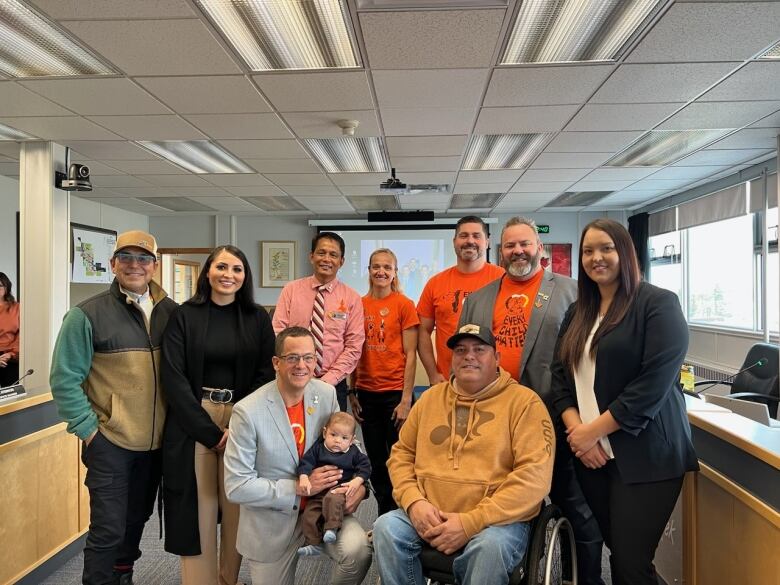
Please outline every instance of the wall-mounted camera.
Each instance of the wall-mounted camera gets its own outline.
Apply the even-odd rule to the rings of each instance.
[[[90,179],[90,170],[88,166],[72,162],[69,166],[67,175],[60,172],[55,172],[55,186],[59,189],[67,191],[92,191],[92,185]]]

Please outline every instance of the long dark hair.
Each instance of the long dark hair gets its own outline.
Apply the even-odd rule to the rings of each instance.
[[[618,288],[607,312],[593,337],[589,354],[594,357],[599,340],[621,322],[634,298],[641,279],[637,255],[629,233],[624,226],[613,220],[601,218],[590,222],[583,230],[580,241],[581,252],[586,233],[591,229],[599,230],[606,233],[612,240],[619,258]],[[585,272],[580,251],[578,286],[578,295],[572,320],[561,341],[560,358],[565,365],[572,370],[576,367],[583,355],[587,339],[599,313],[601,298],[598,286]]]
[[[236,299],[240,308],[244,311],[249,312],[253,312],[256,308],[253,295],[253,280],[250,266],[244,253],[237,247],[230,245],[223,245],[214,249],[206,260],[198,278],[196,292],[191,299],[185,302],[195,305],[201,305],[206,303],[210,300],[212,290],[208,278],[208,273],[212,264],[218,255],[224,251],[238,258],[242,263],[245,276],[243,284],[236,294]]]
[[[10,280],[6,274],[0,271],[0,283],[5,287],[5,291],[3,297],[2,297],[5,302],[9,304],[13,304],[16,302],[15,298],[12,293],[12,284]]]

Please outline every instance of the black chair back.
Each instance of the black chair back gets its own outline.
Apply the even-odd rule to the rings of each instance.
[[[780,367],[780,351],[777,344],[757,343],[751,347],[741,368],[747,368],[761,360],[766,360],[764,364],[753,367],[737,375],[732,384],[731,389],[732,394],[748,392],[770,396],[778,399],[778,374]],[[773,418],[777,418],[777,402],[769,403],[770,414]]]

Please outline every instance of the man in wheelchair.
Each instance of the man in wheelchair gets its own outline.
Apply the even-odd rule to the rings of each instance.
[[[424,543],[446,554],[459,553],[452,566],[457,583],[483,585],[506,584],[513,569],[524,557],[528,543],[531,520],[538,514],[543,500],[550,488],[555,448],[554,430],[546,408],[536,393],[514,381],[507,372],[499,368],[495,340],[490,330],[473,324],[463,325],[446,343],[453,350],[452,367],[454,373],[450,380],[431,387],[413,407],[388,460],[388,468],[393,487],[393,496],[400,508],[377,518],[373,534],[376,560],[383,585],[422,585],[424,581],[419,557]]]

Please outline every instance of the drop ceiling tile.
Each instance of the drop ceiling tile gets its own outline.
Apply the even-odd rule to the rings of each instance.
[[[679,161],[681,165],[690,166],[697,166],[701,165],[712,166],[736,164],[750,160],[771,152],[771,150],[759,149],[731,150],[721,149],[706,149],[695,153]]]
[[[206,174],[200,175],[204,180],[214,185],[227,188],[230,187],[235,187],[259,185],[270,185],[270,183],[266,178],[259,174],[250,174],[239,173],[235,174]]]
[[[627,62],[656,62],[741,61],[749,58],[765,47],[777,41],[778,29],[777,24],[780,20],[780,2],[742,2],[702,3],[674,3],[627,58]]]
[[[771,128],[747,128],[739,131],[711,145],[708,149],[744,149],[753,148],[770,149],[777,148],[777,141],[778,131]]]
[[[20,154],[20,147],[19,143],[13,142],[0,142],[0,153],[4,156],[12,158],[18,161]]]
[[[34,117],[12,118],[0,118],[0,123],[7,125],[37,137],[48,140],[117,140],[121,137],[83,118],[74,116],[72,117]]]
[[[108,79],[80,79],[34,80],[22,82],[26,87],[79,114],[92,116],[103,115],[166,114],[172,113],[168,108],[128,79],[112,78]]]
[[[384,70],[374,71],[372,75],[380,108],[431,107],[476,107],[480,102],[487,78],[488,69],[429,69],[427,70]],[[457,91],[449,91],[449,88],[457,88]]]
[[[574,169],[578,168],[587,169],[592,169],[599,166],[612,156],[610,153],[545,153],[539,155],[530,168],[533,169]]]
[[[129,174],[136,175],[163,174],[183,174],[188,172],[178,167],[162,160],[112,160],[108,159],[105,163]]]
[[[778,98],[780,83],[780,62],[769,61],[765,62],[753,62],[748,64],[701,97],[698,101],[764,100],[774,100]]]
[[[718,102],[692,103],[660,125],[658,129],[680,130],[686,129],[737,128],[751,123],[780,108],[780,101],[771,102],[765,101],[742,101],[740,102]]]
[[[554,152],[563,153],[567,152],[580,153],[615,152],[621,150],[643,134],[635,130],[634,132],[563,132],[558,134],[546,148],[544,152]]]
[[[263,196],[284,196],[285,194],[281,189],[272,185],[257,185],[255,186],[240,186],[236,187],[232,186],[225,186],[224,190],[234,195],[242,197]]]
[[[333,173],[328,175],[331,181],[338,186],[358,185],[375,186],[390,177],[388,173]]]
[[[536,182],[576,181],[581,179],[590,172],[589,169],[569,169],[561,168],[559,169],[530,169],[523,173],[522,178],[523,181]]]
[[[252,212],[258,208],[245,201],[236,197],[228,196],[223,197],[209,196],[204,197],[194,196],[189,198],[219,211],[230,212],[239,212],[243,211]]]
[[[206,136],[178,116],[172,115],[155,115],[153,116],[91,116],[89,119],[125,138],[132,140],[204,140]]]
[[[614,65],[598,65],[588,66],[576,65],[578,66],[502,67],[494,70],[483,105],[487,107],[574,104],[584,103],[614,69]]]
[[[332,186],[284,186],[283,189],[286,193],[292,196],[313,197],[327,196],[342,195],[337,188]]]
[[[570,191],[614,191],[626,188],[637,181],[633,180],[622,180],[612,179],[610,180],[602,180],[598,181],[582,180],[570,186],[567,190]]]
[[[345,212],[354,212],[354,208],[349,203],[343,196],[333,196],[329,197],[296,197],[299,203],[313,211],[328,213]]]
[[[591,104],[600,103],[614,104],[676,102],[689,101],[712,85],[741,63],[679,63],[677,64],[644,64],[622,65],[596,93],[590,101]]]
[[[691,183],[691,179],[686,178],[672,179],[656,179],[650,178],[637,182],[636,182],[624,189],[626,191],[637,191],[658,189],[661,190],[672,190],[683,186],[687,184]]]
[[[340,185],[338,188],[341,193],[346,196],[378,196],[388,194],[384,191],[380,191],[378,183],[371,185]]]
[[[213,185],[203,184],[197,184],[199,185],[183,186],[170,186],[164,188],[172,195],[192,197],[196,196],[201,197],[227,197],[232,195],[225,190]]]
[[[701,179],[712,175],[726,168],[722,166],[669,166],[654,173],[649,178],[654,179]]]
[[[523,174],[523,170],[493,170],[491,171],[461,171],[458,175],[457,180],[459,184],[472,183],[499,183],[506,182],[513,183]]]
[[[263,175],[274,184],[282,186],[333,186],[329,179],[325,174],[286,174],[268,173]]]
[[[514,182],[492,183],[461,183],[459,180],[454,187],[453,193],[458,194],[472,194],[495,193],[505,193],[511,186]]]
[[[406,172],[399,178],[408,184],[422,184],[426,183],[435,184],[454,184],[456,177],[456,172]]]
[[[364,12],[359,15],[369,66],[373,69],[408,69],[486,67],[491,66],[505,11],[501,10],[442,10],[437,11],[381,12]]]
[[[146,215],[154,215],[173,214],[173,212],[163,213],[167,211],[160,207],[132,198],[124,198],[119,197],[115,198],[89,198],[89,200],[107,205],[108,206]]]
[[[559,193],[550,193],[542,195],[533,195],[525,193],[509,193],[501,200],[494,210],[496,212],[505,212],[510,211],[521,212],[534,211],[543,206],[556,197]]]
[[[220,140],[219,144],[230,152],[239,157],[245,157],[255,159],[294,159],[309,158],[306,153],[296,140],[288,140],[279,139],[275,140]]]
[[[113,175],[111,176],[100,176],[92,177],[92,183],[96,186],[109,188],[113,190],[118,190],[114,188],[152,188],[151,184],[134,176],[126,175]]]
[[[412,137],[392,136],[386,138],[386,145],[390,156],[460,156],[463,154],[468,136],[464,135],[457,136],[428,136]]]
[[[199,76],[197,77],[140,77],[135,80],[177,112],[182,114],[235,113],[259,113],[270,112],[271,109],[253,85],[242,76]]]
[[[493,108],[482,108],[475,129],[475,134],[499,134],[522,133],[554,132],[562,129],[576,112],[580,106],[564,105],[555,106],[536,106]]]
[[[775,128],[780,129],[780,111],[777,111],[759,120],[751,125],[751,127],[760,128]]]
[[[237,66],[200,20],[184,20],[166,19],[162,20],[146,20],[68,21],[63,24],[96,51],[129,75],[185,75],[241,73]]]
[[[666,103],[664,104],[643,104],[609,105],[588,104],[583,107],[565,128],[566,132],[573,131],[644,131],[652,128],[677,109],[684,105],[684,103]]]
[[[327,72],[305,72],[266,73],[252,77],[266,96],[280,112],[293,112],[337,110],[366,110],[374,108],[366,71],[329,71]]]
[[[342,136],[342,131],[337,122],[341,120],[356,120],[360,123],[355,133],[356,137],[381,136],[376,112],[372,110],[365,110],[361,111],[341,111],[286,113],[282,116],[299,138],[336,138]]]
[[[199,177],[191,174],[183,174],[181,175],[144,175],[142,178],[152,184],[161,187],[205,187],[210,185]]]
[[[572,181],[542,182],[523,182],[522,179],[511,188],[510,192],[515,193],[543,193],[560,192],[566,190],[572,183]]]
[[[134,0],[130,3],[125,0],[32,0],[34,4],[54,19],[60,20],[81,19],[159,18],[192,17],[196,16],[193,11],[185,0]]]
[[[261,173],[316,173],[321,174],[321,169],[310,159],[253,159],[245,158],[244,161],[250,166]]]
[[[172,193],[166,189],[156,187],[144,182],[136,185],[110,187],[111,191],[121,196],[135,197],[170,196]]]
[[[594,170],[583,179],[587,181],[631,180],[634,181],[641,179],[656,172],[660,169],[656,167],[628,168],[609,168],[599,168]]]
[[[104,160],[158,160],[157,156],[131,142],[123,141],[89,141],[67,140],[63,143],[72,149],[93,159]]]
[[[262,139],[291,138],[289,132],[275,114],[266,113],[258,114],[214,114],[190,115],[184,116],[194,125],[213,138],[220,139]]]
[[[399,157],[391,157],[391,165],[396,168],[399,175],[409,172],[417,172],[456,171],[460,168],[461,156],[445,157]]]
[[[644,187],[645,188],[633,190],[635,189],[621,191],[617,192],[626,196],[633,196],[634,193],[639,197],[643,197],[647,200],[650,200],[670,191],[670,189],[666,188],[659,188],[651,189]]]
[[[470,132],[476,112],[476,108],[460,108],[440,107],[438,108],[384,108],[381,113],[386,136],[417,136],[440,135],[467,134]]]
[[[45,98],[38,95],[13,81],[4,81],[0,83],[0,104],[2,104],[2,114],[8,116],[66,116],[71,115],[73,113]]]

